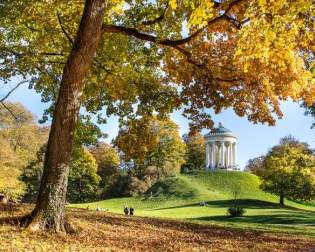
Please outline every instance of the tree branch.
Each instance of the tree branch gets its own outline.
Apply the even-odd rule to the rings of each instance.
[[[18,118],[8,106],[6,106],[6,104],[2,101],[0,101],[0,102],[2,105],[10,114],[17,122],[19,121]]]
[[[2,98],[0,100],[1,103],[5,101],[18,87],[25,83],[30,82],[27,80],[25,80],[20,82],[13,88]]]
[[[18,87],[25,83],[29,82],[28,80],[24,80],[24,81],[19,82],[16,86],[9,91],[4,97],[0,99],[0,102],[2,105],[10,114],[17,122],[18,120],[18,118],[8,106],[7,107],[4,101],[18,88]]]
[[[17,57],[31,56],[36,54],[30,51],[24,52],[18,52],[8,48],[0,48],[0,52],[4,52],[8,54],[11,54]],[[42,52],[38,54],[44,56],[66,56],[62,53],[56,52]]]
[[[104,24],[102,28],[103,32],[106,33],[114,33],[132,36],[139,39],[155,43],[160,45],[169,46],[173,47],[185,44],[189,42],[194,38],[198,36],[207,27],[218,22],[219,21],[225,19],[229,21],[231,21],[231,17],[227,16],[228,12],[232,9],[232,7],[244,0],[233,0],[224,11],[224,13],[216,17],[209,20],[206,26],[201,28],[197,30],[189,36],[185,38],[177,40],[167,39],[159,39],[157,36],[141,32],[137,29],[136,28],[128,27],[113,25],[108,25]]]
[[[74,43],[74,41],[67,32],[64,27],[61,20],[61,16],[60,16],[59,12],[57,12],[58,20],[60,26],[62,30],[62,31],[67,38],[71,45],[75,44]]]

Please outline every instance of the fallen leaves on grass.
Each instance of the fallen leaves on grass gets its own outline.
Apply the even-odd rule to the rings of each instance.
[[[201,225],[154,218],[134,217],[120,215],[79,209],[69,209],[68,214],[71,222],[79,231],[74,234],[57,234],[46,232],[39,232],[33,233],[23,230],[17,226],[8,224],[4,224],[0,225],[0,251],[118,251],[233,251],[315,251],[315,239],[311,237],[306,237],[299,235],[273,234],[254,231],[235,230],[226,228],[207,225]],[[7,211],[0,207],[0,221],[5,218],[23,214],[29,212],[31,207],[23,206],[16,206],[15,211]]]

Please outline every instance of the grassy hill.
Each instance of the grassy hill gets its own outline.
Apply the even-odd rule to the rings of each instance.
[[[184,221],[218,225],[239,228],[249,228],[272,231],[280,231],[315,235],[315,207],[312,205],[305,205],[289,201],[285,202],[288,207],[280,207],[278,204],[278,198],[270,194],[265,193],[259,189],[260,182],[258,177],[252,174],[241,172],[233,172],[219,172],[203,173],[195,175],[179,175],[175,177],[168,178],[153,185],[145,195],[137,197],[121,198],[111,199],[93,203],[73,205],[74,207],[94,209],[100,207],[115,213],[122,213],[124,204],[135,208],[135,214],[139,216],[147,216],[180,219]],[[246,210],[245,216],[236,218],[229,218],[226,214],[227,208],[232,205],[233,191],[235,187],[239,187],[241,192],[239,202]],[[206,201],[208,205],[204,207],[198,204],[202,201]]]

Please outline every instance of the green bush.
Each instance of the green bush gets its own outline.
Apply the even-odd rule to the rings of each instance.
[[[245,209],[239,206],[235,206],[228,208],[227,212],[228,216],[233,217],[239,217],[244,215],[246,211]]]

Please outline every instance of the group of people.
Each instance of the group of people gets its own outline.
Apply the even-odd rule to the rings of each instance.
[[[128,214],[131,216],[134,215],[134,208],[130,207],[129,209],[127,205],[124,206],[124,211],[125,215],[129,215]]]

